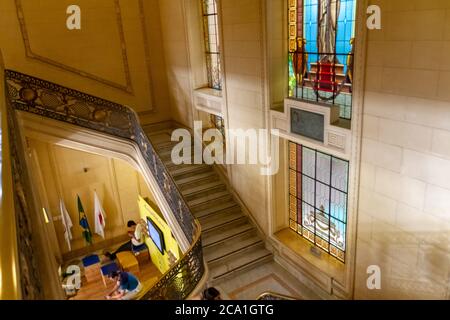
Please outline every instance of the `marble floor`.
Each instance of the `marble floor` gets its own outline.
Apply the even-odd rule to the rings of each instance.
[[[310,288],[298,280],[281,266],[275,262],[271,261],[229,279],[213,284],[221,293],[224,300],[256,300],[262,294],[266,292],[271,292],[291,297],[300,300],[318,300],[328,298],[328,294],[318,288]]]

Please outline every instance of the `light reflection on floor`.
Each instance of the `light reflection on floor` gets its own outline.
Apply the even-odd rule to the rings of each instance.
[[[231,278],[227,278],[226,280],[217,282],[212,284],[222,293],[224,300],[255,300],[262,294],[266,292],[272,292],[292,297],[301,300],[318,300],[331,298],[325,292],[318,288],[313,288],[307,284],[296,278],[277,263],[272,261],[259,266],[246,272],[240,273]]]

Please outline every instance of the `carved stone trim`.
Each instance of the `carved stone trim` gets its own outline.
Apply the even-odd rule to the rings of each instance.
[[[128,61],[123,25],[121,11],[119,0],[114,0],[114,4],[116,13],[116,18],[121,45],[122,57],[126,81],[126,85],[120,84],[103,78],[67,65],[37,54],[33,52],[31,46],[24,15],[22,3],[22,0],[15,0],[17,14],[27,57],[59,68],[99,82],[104,84],[124,91],[128,93],[133,93],[132,83]]]

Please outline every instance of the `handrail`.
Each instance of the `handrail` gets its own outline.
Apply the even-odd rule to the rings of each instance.
[[[258,296],[257,300],[299,300],[299,299],[294,297],[277,293],[271,292],[272,291],[268,291]]]
[[[32,232],[32,212],[36,212],[31,196],[32,192],[30,181],[26,167],[25,156],[21,138],[19,133],[17,119],[13,111],[7,84],[7,71],[5,71],[6,109],[5,116],[8,128],[8,136],[10,152],[9,158],[11,165],[13,205],[15,225],[16,241],[8,245],[15,246],[18,254],[14,263],[17,266],[18,274],[10,276],[17,277],[17,281],[15,290],[20,290],[22,299],[41,299],[43,296],[41,281],[36,254],[36,239]]]
[[[4,93],[5,85],[0,88],[0,96],[2,100],[0,102],[0,166],[0,193],[0,228],[1,226],[0,236],[0,300],[12,300],[21,298],[21,292],[19,282],[19,267],[17,263],[19,255],[17,241],[16,218],[14,205],[13,190],[13,182],[10,156],[9,135],[9,128],[6,116],[6,96]],[[2,73],[0,76],[3,84],[3,64],[1,60],[1,51],[0,53],[0,65]]]
[[[204,273],[204,269],[203,254],[201,240],[201,227],[198,221],[195,219],[196,229],[196,235],[194,240],[187,252],[181,257],[175,265],[171,267],[149,291],[142,294],[140,300],[184,300],[190,295],[200,281]]]
[[[29,213],[34,211],[31,197],[24,197],[32,193],[24,159],[24,150],[21,146],[15,111],[23,111],[55,120],[60,121],[131,141],[137,146],[146,164],[156,181],[165,199],[191,247],[177,265],[188,259],[196,259],[200,257],[203,264],[199,231],[197,223],[174,181],[140,125],[139,120],[135,112],[130,108],[40,79],[10,70],[5,70],[5,84],[7,99],[7,113],[11,136],[11,146],[14,145],[14,151],[11,155],[15,175],[16,203],[22,205],[18,208],[24,211],[19,222],[25,223],[26,228],[19,228],[23,234],[18,235],[19,247],[28,263],[20,266],[21,273],[29,272],[33,276],[26,281],[40,293],[40,283],[32,246],[31,229],[27,226]],[[199,267],[195,271],[200,272],[193,280],[201,279],[205,268]],[[36,294],[28,297],[32,298],[40,296]]]
[[[37,78],[14,71],[5,70],[8,94],[13,109],[27,112],[101,132],[107,134],[133,141],[139,148],[147,165],[155,178],[160,189],[164,191],[165,198],[189,242],[194,239],[194,218],[172,178],[142,128],[134,111],[128,107],[118,104],[71,89]]]

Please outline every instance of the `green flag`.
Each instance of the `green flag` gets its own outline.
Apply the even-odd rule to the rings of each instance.
[[[83,228],[83,232],[82,233],[85,240],[88,244],[92,245],[92,234],[89,225],[88,220],[83,208],[80,197],[77,194],[77,201],[79,216],[79,223],[82,228]]]

